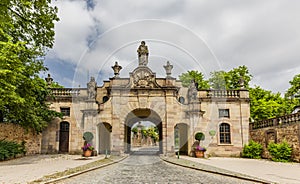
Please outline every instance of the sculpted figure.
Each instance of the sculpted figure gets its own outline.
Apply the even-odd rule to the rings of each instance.
[[[138,51],[139,66],[146,66],[148,63],[148,57],[149,53],[148,48],[145,44],[145,41],[142,41],[140,46],[138,48],[137,53]]]
[[[96,82],[94,77],[91,77],[91,79],[89,83],[87,84],[88,90],[88,99],[94,99],[96,95]]]
[[[192,80],[189,87],[188,92],[188,101],[191,102],[196,100],[197,98],[197,90],[195,82],[195,80]]]

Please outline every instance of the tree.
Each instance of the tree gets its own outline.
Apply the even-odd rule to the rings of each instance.
[[[13,39],[13,44],[19,41],[24,42],[27,49],[31,50],[31,55],[30,59],[39,57],[44,55],[47,48],[52,48],[54,41],[54,21],[58,21],[59,19],[57,16],[57,7],[51,6],[51,0],[1,0],[0,7],[0,15],[1,21],[0,25],[4,32],[11,36]],[[6,39],[5,37],[0,38],[2,41]]]
[[[210,86],[209,85],[208,81],[204,79],[204,77],[202,73],[198,71],[192,70],[193,71],[189,71],[186,73],[181,73],[183,74],[179,75],[179,79],[181,80],[184,87],[188,87],[190,84],[192,80],[194,80],[196,84],[197,82],[198,84],[198,89],[209,89]]]
[[[209,83],[212,89],[228,89],[229,79],[228,81],[228,76],[227,72],[223,71],[215,71],[210,73],[211,76],[209,80]]]
[[[139,128],[135,127],[134,128],[133,127],[131,131],[135,134],[139,133],[138,132],[138,129]]]
[[[244,86],[246,89],[249,88],[249,82],[251,81],[252,77],[248,69],[245,65],[241,66],[237,67],[239,68],[234,68],[228,72],[229,80],[230,80],[229,83],[228,89],[241,89],[242,86],[239,84],[241,84],[241,80],[243,80]]]
[[[289,82],[291,86],[287,91],[285,94],[285,97],[290,99],[293,104],[296,105],[300,105],[300,74],[296,75],[295,75],[291,81],[289,81]]]
[[[149,127],[147,130],[147,136],[150,137],[155,141],[157,141],[159,138],[158,129],[155,127]]]
[[[222,71],[217,71],[211,72],[211,76],[209,80],[209,82],[210,86],[214,89],[241,89],[241,80],[243,80],[244,86],[242,87],[249,88],[249,83],[251,80],[252,76],[249,72],[248,68],[247,67],[243,65],[244,66],[239,66],[238,68],[234,68],[228,72]]]
[[[54,42],[54,22],[58,21],[57,12],[57,8],[51,6],[51,0],[2,0],[0,3],[0,85],[0,111],[3,119],[7,121],[17,123],[21,125],[25,128],[32,128],[38,132],[42,130],[52,118],[60,114],[49,110],[46,100],[50,92],[45,81],[39,77],[39,73],[47,69],[43,64],[43,57],[48,49],[52,47]]]
[[[281,97],[281,93],[272,93],[271,91],[265,90],[258,86],[253,87],[255,88],[250,88],[249,92],[250,100],[251,98],[250,105],[250,114],[252,119],[256,121],[259,120],[267,119],[285,115],[286,114],[290,113],[292,109],[292,105],[285,98]]]

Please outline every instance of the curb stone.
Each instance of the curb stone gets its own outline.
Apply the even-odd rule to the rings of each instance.
[[[127,158],[129,156],[127,155],[126,155],[122,157],[121,158],[114,161],[115,160],[111,160],[111,162],[103,164],[101,164],[98,166],[93,167],[86,169],[81,170],[77,172],[60,177],[46,181],[42,182],[40,182],[38,183],[44,184],[48,184],[52,183],[69,178],[80,175],[81,174],[101,168],[117,163],[118,163]],[[98,161],[100,160],[98,160],[87,164],[84,165],[87,165]],[[101,160],[109,159],[110,157],[102,159]],[[35,181],[31,181],[33,182],[28,182],[31,183],[35,183]],[[83,164],[82,166],[84,166]],[[79,165],[78,167],[80,167]],[[70,169],[72,169],[71,167]]]
[[[166,162],[172,164],[180,166],[187,168],[193,169],[210,173],[215,174],[217,174],[225,176],[232,177],[249,181],[251,181],[266,184],[274,184],[274,182],[269,181],[243,174],[227,170],[204,164],[184,159],[179,159],[176,157],[170,157],[160,156],[161,159]]]

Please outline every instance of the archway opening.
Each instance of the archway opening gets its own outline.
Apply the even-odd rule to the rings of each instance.
[[[99,123],[98,126],[98,153],[101,154],[110,154],[111,150],[111,138],[112,126],[108,123]]]
[[[174,140],[175,150],[176,154],[178,152],[182,155],[188,155],[188,131],[189,129],[187,124],[181,123],[179,123],[175,125],[174,130]]]
[[[64,153],[69,152],[69,129],[70,125],[69,122],[64,121],[60,123],[59,138],[59,151],[60,153]]]
[[[144,154],[157,154],[162,153],[162,122],[158,114],[152,110],[148,109],[137,109],[132,111],[128,114],[125,122],[124,137],[124,143],[125,147],[124,149],[126,153],[136,153],[138,152]]]
[[[131,151],[142,150],[145,148],[147,148],[143,150],[149,150],[158,152],[159,150],[159,132],[157,126],[153,123],[149,121],[142,121],[135,123],[131,128]]]

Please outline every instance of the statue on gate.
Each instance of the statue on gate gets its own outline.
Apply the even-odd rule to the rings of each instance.
[[[187,96],[188,98],[188,102],[192,102],[197,100],[197,90],[198,84],[194,82],[196,81],[193,79],[193,81],[192,79],[189,87]]]
[[[142,41],[140,46],[139,46],[137,51],[138,53],[139,66],[147,66],[148,62],[148,57],[149,53],[148,48],[145,44],[145,41]]]
[[[91,79],[89,83],[87,83],[87,88],[88,92],[87,90],[88,94],[88,99],[95,99],[96,95],[96,85],[97,85],[94,77],[91,77]]]

